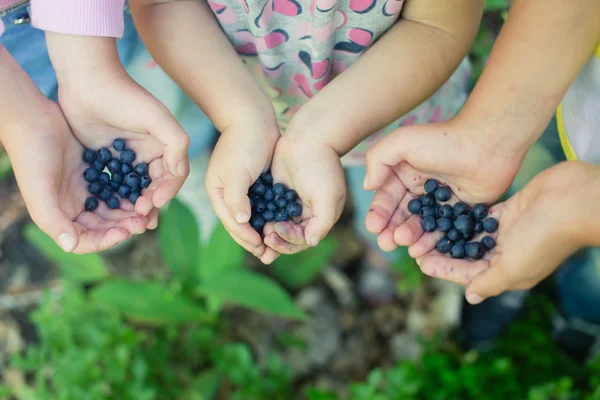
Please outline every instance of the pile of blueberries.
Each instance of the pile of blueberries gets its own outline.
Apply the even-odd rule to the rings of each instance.
[[[483,237],[480,242],[472,241],[475,236],[483,232],[492,233],[496,232],[498,228],[498,220],[488,217],[489,207],[483,203],[476,204],[473,208],[462,202],[458,202],[453,205],[440,203],[447,202],[451,197],[451,192],[449,188],[438,184],[436,180],[431,179],[425,182],[424,188],[426,193],[408,203],[409,212],[420,215],[422,228],[426,232],[432,232],[439,230],[447,235],[439,241],[436,247],[440,253],[450,253],[452,258],[461,259],[466,258],[478,260],[484,256],[486,251],[493,249],[496,244],[494,238],[487,236]]]
[[[98,150],[84,149],[83,160],[91,166],[83,172],[83,177],[88,183],[88,192],[93,195],[85,200],[85,211],[93,211],[99,206],[99,199],[105,201],[110,209],[120,209],[120,202],[119,198],[128,200],[135,204],[141,195],[141,191],[149,186],[152,180],[148,175],[148,165],[144,163],[133,164],[136,158],[136,153],[131,149],[126,148],[126,142],[119,138],[113,141],[113,148],[119,153],[119,158],[114,157],[109,148],[103,147]]]
[[[293,190],[286,188],[284,184],[280,183],[273,184],[273,177],[269,171],[260,175],[256,182],[249,188],[248,194],[252,211],[250,220],[250,224],[257,232],[262,233],[265,223],[273,221],[278,222],[287,221],[291,218],[298,217],[302,214],[302,206],[298,199],[297,193]]]

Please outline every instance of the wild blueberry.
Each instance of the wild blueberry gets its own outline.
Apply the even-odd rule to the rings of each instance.
[[[463,246],[467,243],[466,242],[465,240],[461,238],[462,239],[460,239],[456,241],[455,240],[455,244],[459,244],[459,245]]]
[[[127,185],[133,190],[137,189],[139,185],[140,181],[140,177],[135,173],[133,172],[126,175],[124,180]]]
[[[297,199],[297,193],[293,190],[288,190],[285,194],[285,199],[289,202],[295,202]]]
[[[83,155],[83,160],[88,163],[92,163],[96,160],[97,156],[97,152],[93,150],[89,149],[85,149]]]
[[[436,218],[440,218],[440,214],[441,205],[437,203],[435,203],[433,207],[434,207],[434,217]]]
[[[477,242],[469,242],[464,245],[465,253],[466,257],[471,259],[478,260],[482,258],[485,252],[485,250],[481,243]]]
[[[487,204],[483,203],[479,203],[474,206],[472,211],[472,215],[475,220],[480,221],[484,220],[487,216],[489,211]]]
[[[131,173],[133,170],[131,165],[130,164],[122,163],[121,168],[121,172],[126,175],[127,174]]]
[[[441,218],[437,220],[437,228],[442,232],[449,232],[453,227],[453,223],[450,219],[446,218]]]
[[[256,196],[264,196],[266,189],[264,185],[259,181],[256,181],[251,187],[250,189],[252,194],[253,194]]]
[[[109,199],[113,194],[113,190],[108,186],[104,186],[100,192],[98,196],[100,199],[105,201]]]
[[[99,194],[103,187],[103,185],[97,181],[89,183],[88,188],[88,192],[91,194],[95,194],[93,195]]]
[[[96,169],[90,167],[85,170],[83,174],[84,179],[88,182],[92,182],[96,181],[99,177],[100,174],[99,173]]]
[[[457,240],[461,239],[462,236],[459,231],[454,228],[449,231],[448,232],[446,235],[447,238],[453,241],[457,241]]]
[[[254,208],[254,205],[255,201],[253,197],[249,197],[249,201],[251,208]]]
[[[260,175],[260,179],[263,183],[265,185],[272,185],[273,183],[273,178],[271,174],[267,172]]]
[[[421,224],[422,227],[425,232],[431,232],[435,231],[437,226],[435,218],[431,216],[427,216],[422,219]]]
[[[262,213],[262,217],[266,222],[270,222],[274,220],[275,216],[274,212],[270,210],[267,209]]]
[[[259,232],[262,232],[262,230],[265,224],[265,220],[259,215],[253,215],[250,219],[250,224],[252,228]]]
[[[435,196],[438,201],[444,202],[449,200],[451,196],[451,191],[446,187],[439,187],[435,192]]]
[[[267,208],[267,205],[265,200],[263,199],[258,199],[255,201],[255,205],[254,207],[257,212],[260,213],[264,212]]]
[[[275,183],[277,184],[273,185],[273,191],[276,196],[284,196],[286,192],[286,186],[281,183]]]
[[[288,220],[289,219],[289,215],[288,215],[286,210],[284,209],[280,209],[275,212],[275,221],[278,222],[283,222]]]
[[[468,232],[466,232],[461,234],[463,240],[465,240],[467,242],[473,239],[474,235],[474,232],[472,231]]]
[[[301,215],[302,213],[302,205],[296,202],[292,202],[287,204],[286,208],[287,212],[290,217],[297,217]]]
[[[467,214],[470,212],[470,207],[464,203],[462,202],[456,202],[453,207],[454,215],[455,217],[459,217],[460,215]]]
[[[422,207],[422,205],[419,199],[417,198],[410,200],[408,204],[408,209],[411,214],[419,214],[420,211]]]
[[[446,238],[443,238],[437,243],[436,248],[440,253],[445,253],[443,254],[450,252],[451,249],[453,245],[452,241]]]
[[[121,185],[118,189],[117,192],[120,197],[124,199],[128,198],[131,193],[131,190],[129,186],[125,185]]]
[[[108,186],[114,191],[118,190],[118,189],[121,184],[113,180],[111,180]]]
[[[113,141],[113,148],[118,151],[122,151],[125,149],[126,145],[125,141],[123,139],[119,138],[118,138]]]
[[[282,209],[283,209],[286,207],[287,203],[287,201],[285,197],[278,197],[275,201],[277,206]]]
[[[99,172],[101,172],[104,170],[105,166],[105,164],[97,158],[91,165],[95,169]]]
[[[142,188],[146,188],[151,184],[152,180],[149,176],[145,175],[147,176],[142,176],[140,179],[140,187]]]
[[[120,203],[119,199],[115,196],[112,196],[106,201],[109,208],[112,209],[117,209],[120,207]]]
[[[141,176],[148,175],[148,164],[146,163],[138,163],[134,168],[134,172]]]
[[[268,201],[266,206],[268,210],[270,210],[274,212],[277,211],[278,208],[274,201]]]
[[[120,160],[124,163],[130,164],[134,162],[136,158],[136,152],[131,149],[124,149],[120,154]]]
[[[140,193],[136,192],[132,192],[129,197],[130,202],[134,204],[135,204],[141,195]]]
[[[423,218],[428,217],[435,217],[435,208],[432,206],[426,206],[422,207],[419,215]]]
[[[493,218],[486,218],[483,222],[483,228],[485,232],[489,233],[493,233],[497,231],[499,225],[497,220]]]
[[[124,174],[120,171],[114,171],[111,176],[111,180],[116,182],[120,184],[121,183],[123,182],[124,178]]]
[[[98,159],[106,165],[111,159],[112,158],[112,154],[110,150],[108,148],[104,147],[102,147],[98,152]]]
[[[465,250],[463,246],[463,245],[457,243],[453,245],[450,251],[451,257],[457,259],[461,259],[465,257]]]
[[[486,236],[481,239],[482,246],[483,245],[486,249],[490,250],[494,248],[496,244],[495,239],[489,236]]]
[[[113,158],[108,162],[107,166],[108,170],[112,173],[112,172],[119,171],[120,173],[121,167],[121,163],[118,158]]]
[[[435,199],[432,195],[428,194],[426,194],[422,196],[421,201],[422,205],[425,206],[433,206],[435,203]]]
[[[424,188],[427,193],[432,194],[436,191],[438,187],[438,183],[437,181],[433,179],[430,179],[426,181],[424,185]]]
[[[473,231],[473,227],[474,223],[472,219],[469,215],[464,215],[464,214],[457,217],[454,222],[454,227],[460,232],[464,234],[465,233],[469,233]]]
[[[482,221],[475,221],[473,231],[474,234],[478,234],[482,232],[483,232],[483,225]]]
[[[104,172],[101,172],[97,181],[103,185],[108,185],[110,181],[110,177],[108,173]]]
[[[451,205],[446,204],[441,206],[439,212],[439,216],[443,218],[453,218],[453,209]]]
[[[98,201],[95,197],[90,197],[86,199],[85,204],[85,210],[87,211],[91,211],[95,210],[98,206],[99,202]]]
[[[273,191],[271,188],[267,188],[265,191],[264,196],[263,196],[265,200],[269,201],[273,200],[275,196],[274,195]]]

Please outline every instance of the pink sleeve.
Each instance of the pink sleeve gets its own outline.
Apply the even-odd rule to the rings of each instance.
[[[124,5],[124,0],[31,0],[31,8],[32,24],[37,28],[44,30],[61,33],[89,36],[118,37],[122,36],[124,29],[123,11]]]

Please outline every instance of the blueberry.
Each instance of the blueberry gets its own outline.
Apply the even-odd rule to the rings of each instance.
[[[494,248],[496,244],[495,239],[489,236],[486,236],[481,239],[482,246],[483,245],[486,249],[490,250]]]
[[[466,242],[465,240],[461,238],[462,239],[460,239],[456,241],[455,240],[455,244],[459,244],[459,245],[463,246],[467,243]]]
[[[485,232],[489,233],[493,233],[497,231],[499,225],[497,220],[493,218],[486,218],[483,222],[483,228]]]
[[[254,183],[250,188],[251,193],[256,196],[264,196],[266,189],[264,185],[260,182],[258,181]]]
[[[469,233],[473,231],[473,227],[474,223],[472,219],[469,215],[460,215],[455,219],[454,223],[454,227],[460,232],[464,234],[465,233]]]
[[[134,172],[141,176],[148,175],[148,164],[146,163],[138,163],[134,168]]]
[[[145,175],[147,176],[142,176],[140,179],[140,187],[142,188],[146,188],[151,184],[152,180],[149,176]]]
[[[111,173],[116,171],[120,171],[121,169],[121,163],[118,158],[113,158],[108,162],[107,167],[108,169]]]
[[[456,202],[453,207],[454,215],[455,217],[459,217],[460,215],[467,214],[470,212],[470,207],[464,203],[462,202]]]
[[[435,218],[431,216],[427,216],[422,219],[421,224],[422,227],[425,232],[431,232],[435,231],[437,226]]]
[[[123,182],[124,178],[124,174],[120,171],[114,171],[111,176],[111,180],[116,182],[120,184],[121,183]]]
[[[113,194],[113,190],[108,186],[104,186],[98,196],[100,199],[105,201],[109,199]]]
[[[268,201],[267,204],[267,209],[273,211],[273,212],[277,211],[278,208],[275,202],[273,201]]]
[[[96,160],[97,156],[97,152],[93,150],[89,149],[85,149],[83,155],[83,161],[84,161],[88,163],[92,163]]]
[[[286,187],[282,183],[278,183],[274,185],[273,186],[273,191],[276,196],[284,196],[286,192]]]
[[[435,203],[435,199],[432,195],[428,194],[424,195],[420,198],[420,200],[422,205],[425,206],[433,206]]]
[[[464,241],[467,242],[472,240],[474,236],[474,232],[471,231],[471,232],[462,233],[461,236]]]
[[[408,209],[411,214],[419,214],[420,211],[422,207],[422,205],[419,199],[417,198],[410,200],[408,204]]]
[[[254,230],[255,229],[258,232],[262,232],[262,230],[265,224],[265,220],[259,215],[253,215],[250,220],[250,224]]]
[[[481,243],[477,242],[469,242],[464,245],[465,254],[467,258],[470,258],[475,260],[479,260],[480,259],[484,256],[485,250]]]
[[[137,189],[139,185],[140,181],[140,177],[135,173],[133,172],[126,175],[124,180],[127,185],[133,190]]]
[[[267,172],[260,175],[260,179],[264,185],[269,185],[269,186],[273,184],[273,179],[272,175],[268,172]]]
[[[425,182],[424,188],[427,193],[432,194],[436,191],[438,187],[438,183],[437,181],[433,179],[430,179]]]
[[[96,181],[99,177],[100,174],[99,173],[96,169],[90,167],[85,170],[83,174],[84,179],[88,182],[92,182]]]
[[[108,186],[114,191],[118,190],[121,184],[113,180],[111,180]]]
[[[457,243],[452,246],[450,251],[451,257],[457,259],[461,259],[465,257],[465,250],[462,244]]]
[[[444,254],[450,252],[451,249],[453,245],[452,241],[446,238],[443,238],[437,243],[436,248],[439,252]]]
[[[278,197],[275,201],[278,208],[283,209],[286,207],[287,203],[287,201],[285,197]]]
[[[478,234],[482,232],[483,232],[483,225],[482,221],[475,221],[473,231],[474,234]]]
[[[451,197],[451,191],[446,187],[439,187],[435,192],[435,196],[437,200],[443,202],[448,201]]]
[[[440,214],[441,205],[437,203],[435,203],[433,207],[434,207],[434,217],[436,218],[440,218]]]
[[[426,206],[422,207],[419,215],[423,218],[428,217],[435,217],[435,208],[432,206]]]
[[[275,221],[278,222],[283,222],[288,220],[289,219],[289,215],[288,215],[286,210],[284,209],[280,209],[275,212]]]
[[[120,156],[120,160],[124,163],[130,164],[134,162],[136,157],[136,152],[131,149],[126,149],[121,152]]]
[[[462,236],[459,231],[453,228],[453,229],[450,230],[446,235],[447,238],[453,241],[457,241],[457,240],[461,239]]]
[[[102,147],[98,152],[98,159],[106,165],[111,159],[112,158],[112,154],[110,150],[108,148],[104,147]]]
[[[121,172],[126,175],[127,174],[131,173],[133,170],[130,164],[122,163],[121,168]]]
[[[273,200],[275,196],[274,195],[273,191],[271,188],[267,188],[265,191],[264,196],[263,196],[265,200],[269,201]]]
[[[129,186],[125,185],[121,185],[118,189],[117,192],[120,197],[124,199],[128,198],[131,193],[131,190]]]
[[[93,197],[90,197],[86,199],[85,204],[85,210],[87,211],[91,211],[95,210],[98,206],[99,203],[97,199]]]
[[[108,185],[110,181],[110,177],[108,173],[104,172],[101,172],[97,181],[103,185]]]
[[[450,219],[446,218],[441,218],[437,220],[437,228],[442,232],[449,232],[453,227],[453,223]]]
[[[120,203],[119,199],[115,196],[111,196],[106,202],[109,208],[112,209],[117,209],[120,207]]]
[[[125,141],[123,139],[119,138],[118,138],[113,141],[113,148],[118,151],[122,151],[125,149],[126,145]]]
[[[489,211],[489,207],[484,203],[478,203],[473,207],[472,214],[473,218],[477,221],[481,221],[485,219],[487,216]]]
[[[274,220],[275,216],[274,212],[270,210],[267,209],[262,213],[262,217],[266,222],[270,222]]]
[[[294,202],[297,200],[297,193],[293,190],[288,190],[285,194],[285,198],[289,203]]]
[[[302,206],[300,203],[296,202],[292,202],[287,204],[286,208],[287,212],[290,217],[297,217],[301,215],[302,213]]]
[[[263,199],[257,199],[255,202],[254,209],[259,213],[260,213],[264,212],[267,208],[267,204],[265,200]]]
[[[453,218],[453,209],[451,205],[446,204],[441,206],[439,212],[439,216],[443,218]]]
[[[141,194],[137,192],[132,192],[129,197],[129,199],[131,202],[131,203],[135,204],[140,196],[141,196]]]
[[[253,197],[249,197],[249,199],[250,207],[253,208],[254,206],[255,201]]]
[[[92,167],[98,171],[98,172],[102,172],[104,170],[105,166],[105,164],[97,158],[92,164]]]
[[[88,191],[91,195],[92,194],[96,195],[100,193],[103,187],[103,185],[97,181],[89,183],[88,187]]]

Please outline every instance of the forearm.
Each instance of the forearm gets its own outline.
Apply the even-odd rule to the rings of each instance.
[[[221,132],[239,120],[261,117],[274,125],[274,114],[269,100],[246,68],[233,47],[219,26],[206,1],[171,1],[161,2],[149,0],[136,0],[131,2],[133,16],[138,30],[151,54],[160,65],[201,108]]]
[[[384,127],[399,117],[409,112],[433,94],[451,75],[467,53],[475,36],[482,12],[483,2],[470,0],[453,2],[448,8],[430,0],[408,3],[400,20],[373,45],[357,62],[335,79],[307,103],[295,118],[296,122],[286,135],[299,131],[306,135],[312,132],[342,155],[349,151],[365,137]],[[310,127],[318,122],[318,130]]]
[[[469,119],[469,125],[481,127],[476,139],[500,152],[526,151],[542,133],[560,101],[568,88],[592,53],[600,37],[600,1],[576,0],[569,3],[559,0],[513,0],[507,21],[495,45],[482,75],[459,117]]]
[[[600,247],[600,166],[588,164],[584,164],[585,168],[583,179],[585,183],[580,186],[581,190],[571,196],[578,202],[565,207],[571,208],[576,214],[579,223],[575,224],[574,228],[579,236],[581,242],[584,246],[595,247]]]

